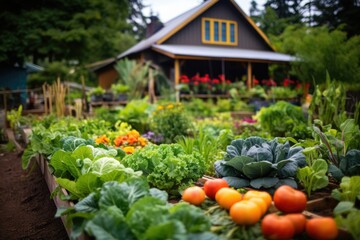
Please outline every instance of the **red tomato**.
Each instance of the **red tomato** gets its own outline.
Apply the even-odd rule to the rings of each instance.
[[[287,185],[282,185],[275,191],[273,200],[275,205],[277,209],[285,213],[300,213],[305,210],[307,201],[307,199],[306,195],[302,192],[291,187]]]
[[[319,218],[314,218],[307,221],[306,228],[306,232],[309,237],[316,240],[329,240],[336,239],[338,235],[338,229],[336,223],[334,219],[330,217],[323,217]]]
[[[205,198],[205,193],[203,189],[197,186],[193,186],[185,189],[182,195],[182,200],[192,204],[195,205],[199,205],[204,202]]]
[[[225,187],[229,187],[228,183],[223,179],[216,179],[212,180],[207,180],[204,185],[204,189],[206,196],[210,198],[211,199],[215,199],[215,196],[218,190]]]
[[[280,216],[276,214],[267,214],[263,219],[261,223],[261,227],[263,236],[267,239],[276,240],[283,240],[292,239],[295,234],[295,229],[293,224],[289,219],[284,216]]]
[[[293,214],[288,214],[284,216],[289,219],[293,224],[295,228],[295,234],[299,234],[303,232],[304,232],[306,224],[306,217],[301,213],[291,213]]]

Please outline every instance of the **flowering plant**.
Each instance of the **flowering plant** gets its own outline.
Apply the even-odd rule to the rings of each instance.
[[[195,94],[204,93],[221,93],[226,92],[229,88],[231,81],[226,79],[225,80],[225,75],[223,74],[218,75],[217,78],[210,78],[209,74],[204,74],[202,77],[201,75],[197,73],[197,74],[190,78],[186,75],[182,75],[180,78],[180,82],[183,86],[182,90],[189,91]]]
[[[131,154],[136,150],[142,148],[148,144],[148,140],[144,137],[141,137],[138,131],[134,130],[130,130],[130,131],[123,135],[117,135],[111,142],[110,139],[105,135],[100,136],[94,140],[97,144],[112,145],[116,147],[120,148],[127,154]]]

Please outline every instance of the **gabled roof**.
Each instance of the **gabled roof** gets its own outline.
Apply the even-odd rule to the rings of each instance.
[[[165,23],[163,28],[148,38],[143,40],[126,51],[117,56],[117,60],[127,56],[141,51],[152,47],[156,45],[161,44],[164,42],[192,21],[197,17],[219,1],[220,0],[209,0],[204,2],[198,6],[191,9],[180,15]],[[270,47],[272,49],[270,42],[266,36],[257,26],[243,11],[237,4],[234,0],[229,0],[239,12],[252,26]]]
[[[210,52],[209,47],[205,46],[181,45],[170,45],[163,44],[159,45],[153,45],[152,49],[159,52],[172,58],[182,58],[186,57],[191,58],[201,58],[205,59],[209,58],[213,59],[215,58],[219,59],[238,60],[244,61],[249,60],[261,62],[279,62],[277,63],[296,61],[295,57],[285,54],[269,51],[250,50],[244,49],[238,49],[222,47],[212,47]]]

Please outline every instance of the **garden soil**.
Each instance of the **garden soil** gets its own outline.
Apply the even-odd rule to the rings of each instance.
[[[15,152],[7,153],[0,152],[0,239],[43,239],[50,240],[55,239],[57,240],[68,239],[66,231],[60,218],[55,218],[56,208],[54,202],[50,198],[50,193],[39,167],[36,165],[30,173],[21,169],[21,155]]]

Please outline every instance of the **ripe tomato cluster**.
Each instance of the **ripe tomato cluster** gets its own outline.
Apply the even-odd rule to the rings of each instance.
[[[275,191],[273,199],[269,193],[262,191],[250,190],[243,195],[234,189],[230,188],[226,181],[222,179],[215,179],[206,181],[203,189],[196,186],[187,188],[183,193],[182,198],[183,200],[195,205],[199,205],[204,202],[206,197],[216,201],[221,207],[229,211],[229,215],[234,222],[240,225],[252,225],[259,222],[262,217],[261,226],[263,236],[267,239],[291,239],[296,235],[306,233],[306,235],[312,239],[335,239],[338,234],[338,229],[336,223],[333,218],[328,217],[308,219],[302,214],[306,207],[307,199],[306,195],[302,192],[286,185],[280,187]],[[272,213],[265,215],[272,203],[281,213]]]
[[[302,213],[306,207],[307,199],[304,193],[289,186],[283,185],[276,190],[274,194],[274,204],[276,208],[282,212],[281,216],[275,213],[266,215],[263,219],[261,223],[262,232],[265,238],[274,240],[281,239],[291,239],[296,235],[304,233],[312,239],[328,239],[326,240],[336,239],[338,233],[338,229],[335,220],[329,217],[315,218],[307,220],[305,216]]]

